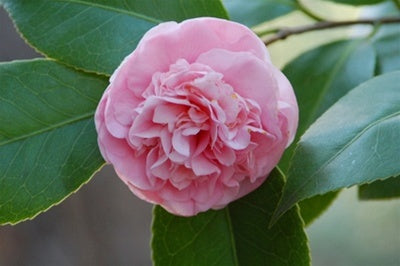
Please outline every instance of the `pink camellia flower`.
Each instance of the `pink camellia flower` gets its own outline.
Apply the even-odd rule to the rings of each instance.
[[[118,175],[138,197],[162,206],[171,213],[184,216],[191,216],[210,209],[218,209],[256,189],[265,179],[278,162],[284,150],[293,139],[298,123],[298,108],[292,87],[283,74],[272,65],[267,51],[263,43],[251,30],[240,24],[216,18],[195,18],[178,23],[172,22],[162,23],[145,34],[134,52],[128,55],[113,75],[96,111],[95,118],[100,150],[106,161],[113,165]]]

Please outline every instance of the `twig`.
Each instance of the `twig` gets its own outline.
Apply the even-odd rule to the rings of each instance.
[[[277,41],[285,39],[290,36],[312,31],[328,29],[334,28],[354,25],[361,24],[374,25],[396,23],[400,23],[400,17],[384,17],[386,18],[374,19],[365,19],[346,21],[326,21],[318,22],[314,24],[310,25],[295,27],[288,28],[274,29],[259,33],[259,36],[264,35],[270,33],[277,33],[271,37],[264,42],[266,46]]]

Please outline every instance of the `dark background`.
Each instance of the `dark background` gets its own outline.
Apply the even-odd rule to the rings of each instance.
[[[72,265],[76,266],[83,265],[133,265],[144,266],[151,265],[149,244],[150,240],[151,210],[152,206],[136,198],[116,175],[111,167],[106,167],[96,175],[90,182],[82,187],[77,193],[72,195],[60,204],[41,214],[31,221],[23,222],[15,226],[0,226],[0,266],[40,266],[52,265],[57,266]],[[26,45],[16,32],[6,12],[0,7],[0,61],[8,61],[18,59],[27,59],[41,56],[32,49]]]

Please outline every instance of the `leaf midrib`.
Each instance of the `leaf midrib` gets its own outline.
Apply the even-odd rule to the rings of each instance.
[[[297,196],[298,192],[302,190],[316,175],[322,171],[334,160],[363,135],[365,132],[379,124],[387,120],[397,116],[400,115],[400,111],[397,111],[389,115],[383,117],[368,125],[357,134],[346,144],[337,152],[331,157],[318,169],[312,174],[305,179],[305,182],[294,190],[291,197],[290,196],[286,202],[292,202]],[[362,184],[364,183],[360,183],[360,185]]]
[[[142,14],[135,12],[122,9],[101,4],[89,2],[78,0],[57,0],[57,2],[63,2],[77,4],[88,6],[93,8],[97,8],[122,14],[124,14],[154,23],[158,24],[159,23],[163,22],[163,20],[161,20]]]
[[[73,124],[82,120],[84,120],[94,116],[94,111],[93,111],[82,114],[82,115],[71,118],[58,123],[53,124],[50,126],[42,128],[38,130],[33,131],[27,134],[22,135],[9,139],[0,142],[0,147],[3,146],[22,140],[51,131],[64,126],[68,125]]]
[[[228,228],[230,232],[230,239],[232,251],[233,259],[234,266],[239,266],[239,263],[236,248],[236,243],[234,235],[233,227],[230,214],[229,206],[225,207],[225,214],[228,227]]]

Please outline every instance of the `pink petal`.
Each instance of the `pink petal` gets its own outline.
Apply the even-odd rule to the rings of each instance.
[[[215,71],[222,73],[224,76],[224,81],[233,87],[233,88],[241,97],[251,99],[258,103],[262,110],[263,126],[270,132],[277,132],[280,128],[276,128],[277,122],[277,98],[279,94],[278,85],[273,75],[273,66],[269,63],[264,62],[249,52],[235,52],[219,49],[213,49],[201,55],[196,61],[210,66]]]
[[[146,103],[146,104],[143,108],[140,114],[137,115],[131,127],[129,134],[132,135],[139,137],[146,138],[151,138],[160,136],[160,132],[162,131],[163,127],[163,126],[158,124],[154,124],[152,120],[154,115],[154,109],[158,101],[151,102],[147,98]]]
[[[278,83],[279,90],[278,103],[278,109],[281,114],[287,119],[287,126],[286,130],[288,134],[288,140],[287,147],[291,144],[295,136],[298,124],[298,119],[299,117],[298,112],[298,107],[296,97],[293,89],[290,83],[287,79],[282,73],[282,72],[275,68],[273,68],[275,77]]]
[[[171,173],[171,177],[170,181],[173,186],[180,190],[187,188],[191,183],[192,185],[192,181],[195,177],[192,170],[183,166],[177,166]]]
[[[135,156],[134,152],[126,142],[125,140],[119,139],[114,137],[103,127],[99,132],[100,149],[104,158],[110,163],[114,165],[114,167],[118,173],[118,175],[125,183],[130,182],[139,188],[144,189],[149,189],[154,187],[147,178],[145,166],[146,158],[145,156]]]
[[[151,166],[150,173],[154,176],[159,178],[163,180],[167,180],[171,178],[170,170],[171,168],[169,163],[167,162],[169,161],[164,161],[158,165],[155,165]]]
[[[197,136],[197,141],[195,150],[193,153],[193,157],[197,156],[198,155],[204,151],[209,144],[210,137],[208,132],[202,131]]]
[[[171,152],[172,146],[171,140],[172,136],[172,134],[167,130],[169,129],[165,128],[161,131],[160,138],[162,147],[165,153],[165,154],[169,154]]]
[[[193,216],[195,215],[199,212],[195,210],[195,206],[193,200],[185,201],[176,201],[173,200],[169,201],[165,201],[162,206],[168,211],[177,215],[184,216]]]
[[[123,138],[128,135],[129,127],[132,122],[132,117],[136,107],[141,101],[125,86],[118,87],[116,90],[115,84],[110,84],[106,91],[108,100],[105,109],[105,122],[108,129],[110,133],[114,136],[119,138]]]
[[[236,158],[235,152],[230,148],[226,146],[223,146],[219,149],[213,149],[214,154],[218,161],[222,164],[226,166],[231,166],[235,162]]]
[[[152,121],[155,123],[165,124],[170,123],[172,123],[176,121],[179,114],[183,113],[187,107],[181,105],[167,104],[161,104],[157,106],[156,106],[154,110],[154,113]]]
[[[183,130],[182,131],[182,135],[185,136],[196,135],[198,132],[199,134],[200,128],[196,127],[190,127],[188,128],[187,128]]]
[[[209,175],[209,174],[218,173],[220,172],[219,168],[211,162],[201,154],[192,159],[191,166],[196,176]]]
[[[181,154],[176,151],[173,151],[169,153],[168,156],[171,161],[175,163],[181,164],[185,162],[188,158],[185,156]]]
[[[100,128],[105,126],[104,123],[105,118],[104,117],[105,108],[108,100],[108,93],[105,92],[102,97],[96,109],[94,120],[96,129],[98,132]]]
[[[204,182],[198,182],[196,186],[192,186],[191,195],[191,196],[195,201],[197,203],[204,203],[209,206],[205,208],[203,207],[202,209],[209,209],[222,195],[221,189],[216,189],[214,184],[211,185],[209,181]],[[215,177],[214,180],[216,179]]]
[[[235,137],[231,139],[224,139],[224,143],[231,148],[235,150],[241,150],[247,148],[250,143],[251,136],[250,135],[246,128],[241,128],[237,133]]]
[[[235,179],[233,178],[235,173],[235,169],[234,167],[230,167],[224,166],[225,167],[221,167],[221,174],[219,178],[219,181],[227,187],[239,187],[239,182]]]
[[[175,187],[169,182],[167,182],[163,188],[159,191],[158,192],[162,198],[166,201],[172,202],[175,201],[183,202],[186,201],[190,201],[190,193],[189,189],[184,189],[180,190]]]
[[[188,137],[187,136],[183,136],[181,132],[179,131],[175,131],[173,134],[172,141],[172,145],[175,150],[182,155],[186,157],[189,157],[190,155],[190,141]]]
[[[270,172],[278,163],[285,149],[287,142],[287,135],[280,139],[278,139],[274,136],[254,132],[252,135],[252,141],[258,145],[254,150],[253,153],[254,158],[256,158],[255,162],[256,164],[253,170],[254,176],[250,179],[254,179],[256,177],[263,176]]]
[[[250,51],[255,56],[264,61],[269,62],[269,55],[262,41],[249,29],[241,24],[225,20],[213,18],[198,18],[187,20],[179,24],[172,22],[162,23],[155,27],[145,34],[134,52],[125,59],[123,63],[119,68],[113,80],[118,80],[120,76],[130,77],[127,86],[139,97],[151,81],[152,75],[157,72],[166,72],[171,64],[175,63],[178,59],[184,58],[190,63],[194,62],[199,55],[214,48],[220,48],[232,51]]]
[[[199,110],[198,110],[194,107],[193,107],[189,109],[188,114],[191,120],[195,123],[204,123],[208,118],[208,117],[203,111]]]

